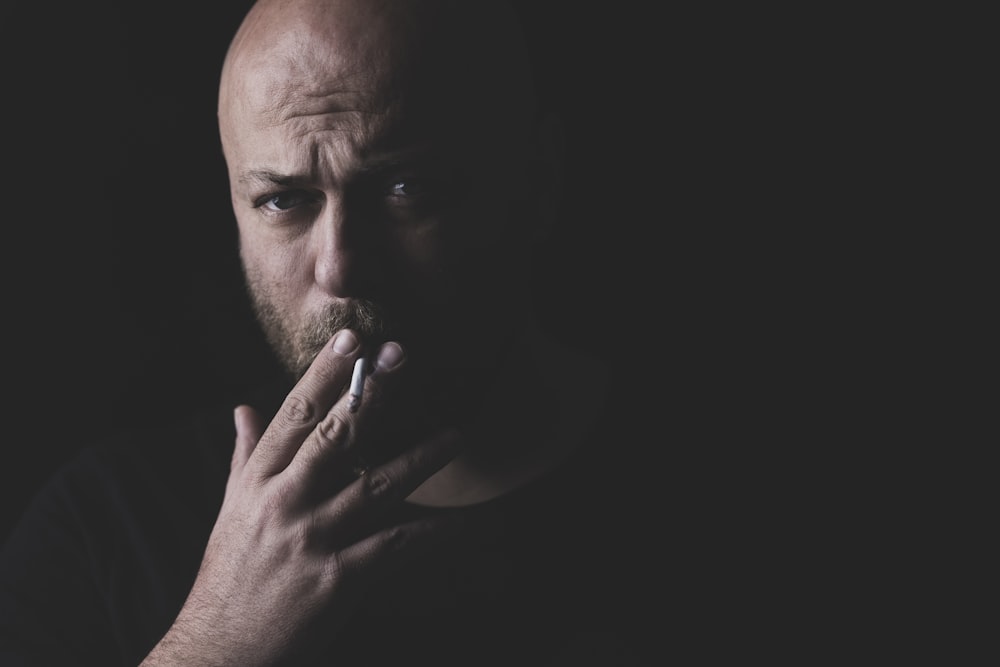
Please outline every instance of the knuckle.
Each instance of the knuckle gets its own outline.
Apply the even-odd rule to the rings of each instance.
[[[296,542],[302,546],[303,550],[310,552],[320,552],[324,550],[326,546],[326,542],[324,532],[320,523],[313,514],[309,514],[296,523]]]
[[[322,580],[323,588],[331,594],[339,593],[344,589],[347,578],[347,568],[341,553],[337,552],[332,552],[326,559]]]
[[[412,536],[410,531],[404,525],[395,525],[386,530],[385,537],[385,544],[388,549],[394,551],[399,551],[405,548],[407,544],[411,541]]]
[[[386,552],[398,555],[416,549],[420,549],[420,543],[427,534],[425,527],[419,527],[414,524],[402,524],[391,527],[383,533],[382,547]]]
[[[386,495],[392,487],[392,479],[386,474],[384,470],[371,470],[359,478],[360,487],[360,491],[363,496],[373,500],[378,499]]]
[[[290,424],[298,426],[311,424],[316,420],[318,411],[316,404],[300,394],[292,393],[286,399],[281,413],[284,420]]]
[[[340,416],[334,413],[330,413],[324,419],[320,421],[315,430],[315,437],[321,449],[331,451],[337,451],[346,448],[349,430],[348,425]]]

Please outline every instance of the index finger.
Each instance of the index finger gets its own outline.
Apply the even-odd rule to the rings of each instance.
[[[247,465],[261,478],[273,476],[285,469],[293,459],[306,437],[323,418],[342,394],[351,375],[355,359],[360,355],[361,348],[357,337],[352,331],[344,329],[334,335],[286,397],[262,436]]]

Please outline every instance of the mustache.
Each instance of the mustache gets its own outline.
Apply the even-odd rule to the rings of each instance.
[[[311,316],[301,327],[298,336],[303,356],[308,358],[306,366],[311,362],[322,348],[336,332],[346,328],[352,329],[367,346],[377,345],[392,338],[396,331],[396,325],[386,309],[380,304],[370,300],[358,299],[328,305],[322,311]]]

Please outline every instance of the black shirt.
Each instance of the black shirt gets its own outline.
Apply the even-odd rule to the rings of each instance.
[[[650,491],[632,450],[640,443],[613,401],[599,427],[567,464],[508,495],[476,506],[474,518],[457,538],[391,576],[368,599],[349,626],[337,636],[329,659],[318,664],[391,665],[410,663],[445,665],[520,665],[643,664],[650,627],[664,628],[649,605],[654,598],[652,536],[658,534],[657,517],[640,506]],[[169,628],[193,583],[222,500],[235,438],[230,406],[159,430],[132,431],[87,448],[55,474],[30,505],[0,554],[0,655],[3,665],[138,665]],[[403,506],[399,516],[442,510]],[[417,596],[419,608],[404,603]]]

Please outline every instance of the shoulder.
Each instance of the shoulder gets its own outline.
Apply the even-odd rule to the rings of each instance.
[[[80,449],[49,476],[33,497],[9,536],[8,541],[30,540],[53,534],[53,528],[66,539],[75,535],[94,544],[117,530],[125,530],[144,521],[156,512],[186,513],[195,516],[203,514],[205,503],[221,502],[222,484],[228,472],[228,460],[234,437],[231,424],[225,423],[226,411],[206,411],[160,421],[156,426],[124,429],[106,433]]]
[[[89,664],[111,664],[117,651],[139,658],[163,631],[183,601],[183,595],[195,573],[222,496],[228,466],[225,451],[232,439],[217,416],[205,414],[159,424],[157,428],[133,429],[109,435],[81,449],[52,475],[33,497],[7,537],[0,554],[0,650],[14,652],[26,660],[30,654],[34,664],[78,664],[84,655]]]

